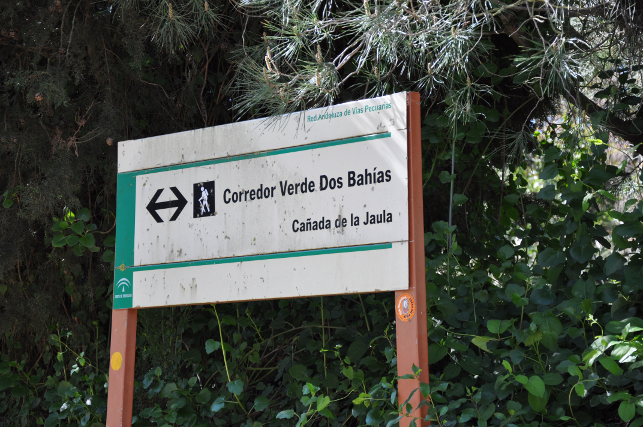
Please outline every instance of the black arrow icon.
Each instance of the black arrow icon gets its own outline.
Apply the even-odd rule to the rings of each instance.
[[[176,200],[156,203],[164,189],[159,189],[155,194],[146,208],[158,224],[164,221],[162,220],[156,211],[160,209],[177,208],[176,210],[170,219],[170,221],[175,221],[187,204],[187,201],[176,187],[170,187],[171,190],[177,198]]]

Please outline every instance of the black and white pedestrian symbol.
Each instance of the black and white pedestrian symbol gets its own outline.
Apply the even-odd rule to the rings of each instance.
[[[198,218],[212,216],[215,214],[214,197],[214,181],[207,181],[194,184],[193,189],[193,217]]]

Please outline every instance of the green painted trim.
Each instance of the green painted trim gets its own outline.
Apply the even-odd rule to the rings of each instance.
[[[346,247],[310,250],[259,255],[224,258],[185,262],[130,267],[126,270],[137,271],[146,271],[209,265],[246,262],[259,261],[273,259],[294,258],[299,257],[323,255],[341,253],[359,252],[377,250],[388,249],[392,249],[392,243],[378,244]]]
[[[115,257],[115,268],[116,266],[114,281],[114,308],[131,308],[133,290],[131,286],[128,290],[124,287],[116,288],[116,285],[121,279],[126,278],[132,283],[132,273],[117,269],[121,266],[127,267],[133,265],[134,261],[135,227],[136,176],[130,175],[118,174],[117,180],[116,236]]]
[[[243,160],[259,158],[304,151],[342,145],[365,141],[381,139],[391,137],[391,132],[384,132],[386,133],[375,134],[364,136],[323,142],[300,146],[246,154],[220,158],[198,162],[189,163],[135,171],[119,173],[118,176],[136,176],[168,171],[185,169],[189,168],[219,164]]]

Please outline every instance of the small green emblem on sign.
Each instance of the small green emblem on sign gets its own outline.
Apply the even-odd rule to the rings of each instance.
[[[113,308],[118,309],[131,308],[133,301],[133,273],[132,269],[125,269],[123,264],[115,270],[114,293]]]

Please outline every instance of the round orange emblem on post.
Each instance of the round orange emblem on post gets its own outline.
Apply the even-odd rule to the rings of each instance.
[[[397,298],[396,303],[396,310],[397,316],[401,321],[405,322],[410,321],[414,317],[416,308],[416,304],[415,300],[411,294],[407,293],[403,293]]]
[[[118,371],[121,367],[123,358],[121,353],[120,352],[116,352],[112,355],[111,360],[111,366],[114,371]]]

